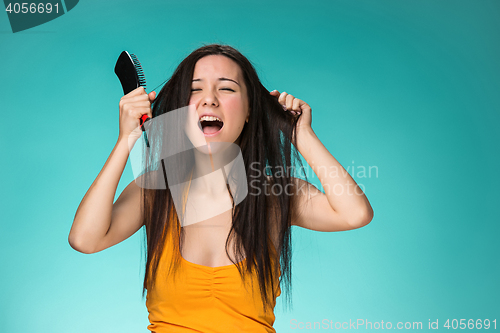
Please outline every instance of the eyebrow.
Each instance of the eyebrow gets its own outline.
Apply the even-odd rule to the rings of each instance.
[[[222,81],[231,81],[239,85],[240,87],[240,84],[236,81],[232,79],[224,77],[221,77],[217,80]],[[193,79],[192,82],[199,81],[203,81],[203,79]]]

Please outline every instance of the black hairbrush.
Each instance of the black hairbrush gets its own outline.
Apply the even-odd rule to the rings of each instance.
[[[138,59],[134,54],[130,54],[126,51],[123,51],[120,55],[116,63],[114,70],[120,81],[125,95],[132,91],[140,86],[146,87],[146,82],[142,67]]]
[[[125,95],[137,88],[141,86],[146,88],[146,80],[143,71],[142,67],[138,59],[134,54],[130,54],[126,51],[123,51],[120,55],[116,63],[114,70],[120,81]],[[142,131],[145,131],[144,123],[151,118],[145,114],[140,118],[140,123]],[[147,138],[146,133],[144,133],[145,139],[148,148],[149,144]]]

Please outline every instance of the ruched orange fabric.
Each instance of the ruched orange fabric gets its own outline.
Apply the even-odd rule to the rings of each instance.
[[[146,305],[148,310],[150,324],[147,328],[152,332],[161,333],[189,332],[218,333],[230,332],[275,333],[273,326],[275,320],[274,311],[277,299],[273,300],[272,307],[264,313],[259,287],[257,275],[253,274],[245,279],[246,289],[235,265],[212,267],[196,264],[185,260],[180,254],[177,247],[172,246],[172,238],[168,232],[167,239],[163,253],[160,259],[155,285],[153,289],[147,291]],[[177,255],[180,262],[174,281],[172,274],[167,274],[170,262],[175,259],[173,255]],[[281,270],[275,276],[276,296],[280,296],[279,278]],[[249,280],[253,279],[253,288]],[[241,263],[246,262],[246,257]]]

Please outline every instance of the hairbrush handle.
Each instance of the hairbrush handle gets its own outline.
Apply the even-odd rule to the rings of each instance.
[[[142,127],[142,128],[144,132],[144,127],[142,125],[147,121],[151,119],[147,114],[145,114],[141,116],[140,120],[140,124]]]

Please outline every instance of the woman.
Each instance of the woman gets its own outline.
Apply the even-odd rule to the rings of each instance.
[[[371,222],[373,211],[367,199],[356,183],[322,144],[311,128],[311,108],[307,103],[285,92],[269,91],[261,84],[253,66],[242,54],[230,46],[213,44],[201,47],[184,59],[157,96],[152,92],[147,95],[142,86],[121,98],[120,105],[120,132],[118,140],[106,163],[80,204],[69,237],[70,246],[82,253],[91,253],[101,251],[128,238],[145,224],[147,241],[147,259],[143,291],[148,290],[146,303],[153,332],[182,332],[192,330],[204,332],[273,332],[274,310],[282,279],[290,293],[291,225],[319,231],[342,231],[361,227]],[[181,115],[174,121],[156,122],[165,126],[162,140],[160,126],[151,126],[148,136],[153,148],[145,156],[144,173],[128,185],[113,205],[113,198],[129,154],[129,145],[140,137],[139,120],[144,113],[156,120],[175,113]],[[326,193],[321,192],[305,180],[293,176],[300,162],[297,149],[318,177]],[[245,175],[234,173],[239,155],[244,166]],[[161,166],[149,157],[162,155]],[[164,176],[163,188],[151,183],[160,179]],[[165,154],[165,148],[176,147],[175,152]]]

